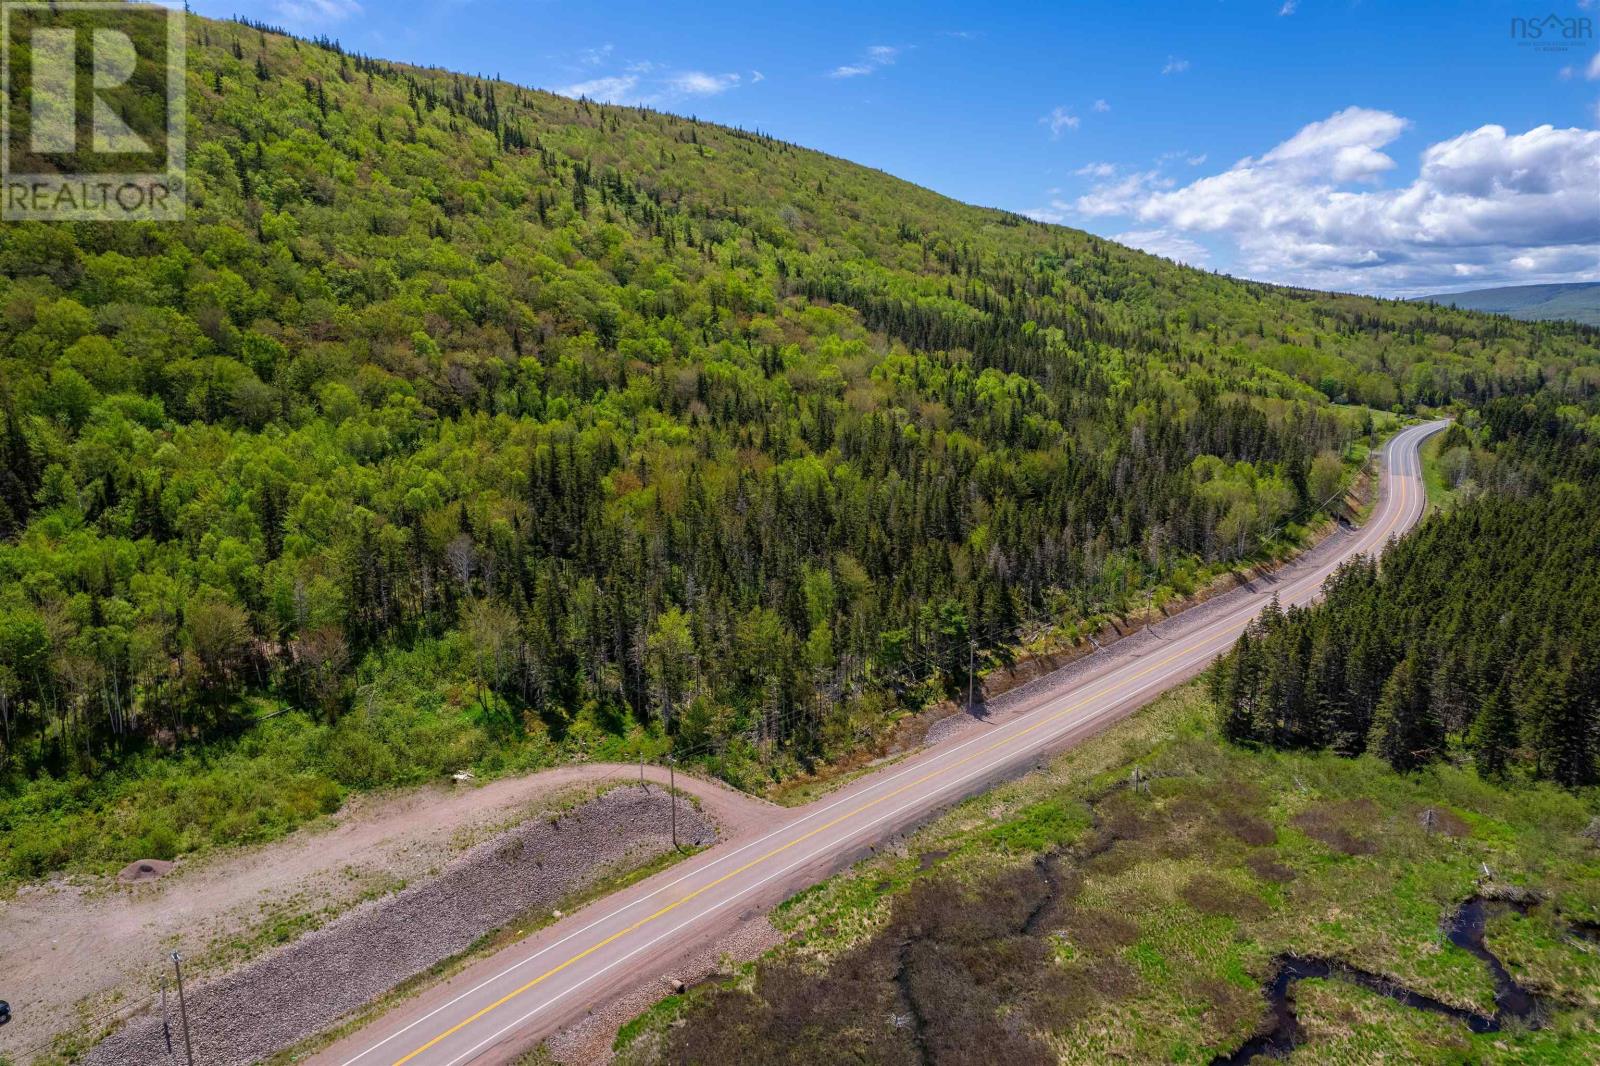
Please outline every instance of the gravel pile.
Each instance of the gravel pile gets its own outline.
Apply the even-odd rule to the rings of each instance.
[[[533,909],[552,908],[609,868],[642,862],[671,848],[669,813],[665,789],[620,787],[563,815],[538,818],[466,852],[443,873],[390,896],[360,906],[326,926],[230,974],[188,989],[189,1018],[196,1062],[212,1066],[245,1066],[325,1029],[403,981],[468,948],[481,937]],[[156,1066],[170,1062],[160,1016],[134,1017],[82,1060],[92,1066]],[[690,803],[678,803],[679,839],[693,843],[711,843],[717,834],[711,821]],[[182,1037],[175,1000],[171,1005],[173,1044],[182,1060]]]

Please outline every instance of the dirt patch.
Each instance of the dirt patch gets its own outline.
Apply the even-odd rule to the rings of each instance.
[[[1277,842],[1277,833],[1274,827],[1264,818],[1235,809],[1224,809],[1220,815],[1220,821],[1224,829],[1243,843],[1253,847],[1271,846]]]
[[[1135,922],[1115,912],[1090,908],[1072,910],[1065,923],[1065,931],[1068,941],[1078,948],[1093,954],[1103,955],[1135,943],[1141,932]]]
[[[1440,806],[1416,807],[1411,812],[1417,824],[1426,831],[1458,839],[1471,836],[1471,829],[1467,822],[1448,807]]]
[[[1377,847],[1357,831],[1356,826],[1370,826],[1379,814],[1378,806],[1370,800],[1363,800],[1318,804],[1294,816],[1290,823],[1312,838],[1342,854],[1350,856],[1372,854]]]
[[[1296,879],[1296,872],[1291,868],[1275,860],[1271,852],[1255,852],[1246,857],[1245,864],[1255,876],[1264,881],[1280,884],[1286,884]]]
[[[0,904],[0,944],[4,944],[4,973],[16,1018],[0,1032],[0,1053],[24,1064],[67,1034],[84,1041],[113,1021],[143,1008],[156,997],[160,976],[170,974],[169,951],[180,948],[188,959],[185,976],[203,983],[325,924],[356,906],[438,874],[465,851],[522,820],[589,795],[602,783],[637,778],[637,767],[589,763],[473,786],[431,786],[353,798],[336,815],[276,842],[196,859],[183,857],[158,879],[126,884],[115,878],[75,878],[25,885]],[[766,826],[778,812],[770,804],[680,773],[677,784],[734,836]],[[666,771],[646,766],[646,777],[665,782]]]
[[[669,811],[663,789],[620,786],[560,816],[536,819],[472,849],[440,875],[385,899],[365,904],[332,923],[239,970],[190,990],[188,1011],[197,1060],[213,1066],[247,1066],[324,1029],[401,982],[466,949],[489,932],[552,907],[609,871],[635,866],[670,849]],[[84,1057],[90,1066],[160,1061],[165,1052],[161,1017],[146,1014],[123,1026]],[[713,823],[691,804],[679,803],[679,838],[706,845],[717,836]]]

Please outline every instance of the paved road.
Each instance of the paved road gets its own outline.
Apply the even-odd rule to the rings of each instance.
[[[1131,655],[1106,655],[1107,666],[1082,672],[1074,684],[877,772],[822,800],[776,816],[774,828],[753,840],[732,841],[595,904],[395,1008],[320,1054],[316,1061],[335,1066],[449,1066],[505,1058],[511,1050],[570,1023],[611,992],[668,970],[673,962],[754,914],[854,861],[873,845],[1037,761],[1041,754],[1078,741],[1193,676],[1225,651],[1274,592],[1285,606],[1308,602],[1334,567],[1357,553],[1373,553],[1420,518],[1424,504],[1418,445],[1445,422],[1407,428],[1385,446],[1381,501],[1369,521],[1270,582],[1162,623],[1160,640]]]

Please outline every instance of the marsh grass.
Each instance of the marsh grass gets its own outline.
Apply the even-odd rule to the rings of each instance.
[[[1600,1047],[1593,1010],[1600,981],[1600,946],[1562,934],[1564,920],[1593,921],[1600,912],[1600,851],[1581,836],[1600,799],[1541,786],[1497,787],[1449,765],[1402,777],[1374,760],[1238,749],[1217,740],[1202,685],[1170,693],[1142,713],[1056,759],[1048,768],[973,799],[890,851],[785,902],[774,918],[791,939],[761,962],[738,994],[710,993],[674,1010],[670,1031],[640,1023],[629,1036],[654,1030],[653,1058],[707,1062],[743,1040],[743,1062],[776,1062],[848,1052],[887,1062],[914,1061],[922,1048],[938,1047],[940,1061],[1204,1061],[1237,1047],[1266,1022],[1262,987],[1280,954],[1334,957],[1457,1007],[1493,1014],[1494,982],[1484,963],[1444,938],[1442,920],[1487,883],[1525,886],[1547,900],[1528,915],[1495,919],[1487,943],[1553,1005],[1544,1027],[1475,1036],[1451,1018],[1423,1014],[1336,980],[1300,983],[1308,1037],[1296,1061],[1597,1061]],[[1148,791],[1125,787],[1135,764],[1151,777]]]

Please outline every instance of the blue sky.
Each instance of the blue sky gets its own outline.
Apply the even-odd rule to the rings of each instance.
[[[1401,295],[1515,283],[1600,279],[1600,2],[1567,0],[1537,14],[1588,20],[1569,43],[1553,23],[1535,44],[1513,36],[1512,18],[1536,13],[1524,4],[1251,0],[1160,4],[738,3],[710,0],[689,4],[507,0],[190,0],[199,14],[251,16],[306,34],[326,33],[364,53],[501,77],[532,86],[670,110],[765,132],[893,173],[954,197],[1082,228],[1200,265],[1270,280]]]

